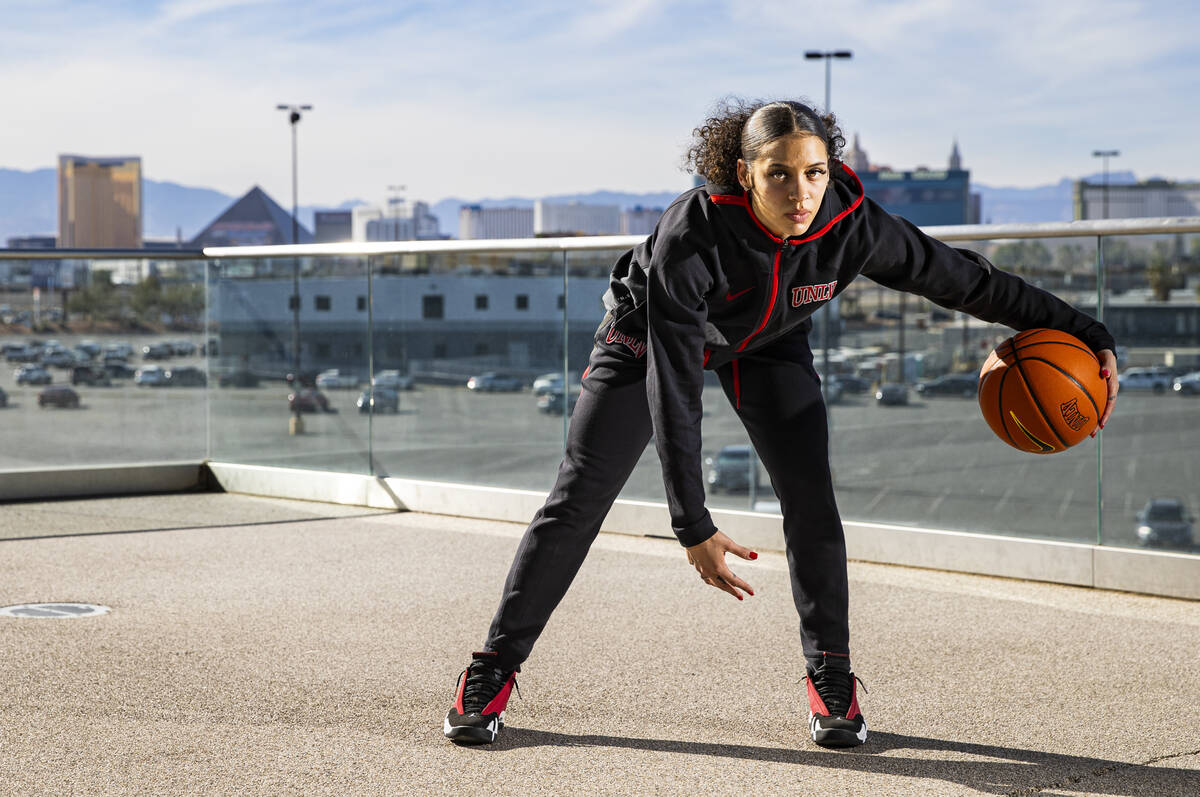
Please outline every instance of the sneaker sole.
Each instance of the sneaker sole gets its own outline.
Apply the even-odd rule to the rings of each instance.
[[[500,731],[503,727],[503,723],[495,720],[486,727],[466,726],[452,726],[447,717],[444,721],[443,733],[446,737],[457,744],[476,745],[493,743],[498,736]]]
[[[860,746],[866,741],[868,730],[864,720],[863,727],[857,732],[846,729],[816,729],[816,717],[810,715],[810,734],[814,743],[820,746],[831,748],[844,748]]]

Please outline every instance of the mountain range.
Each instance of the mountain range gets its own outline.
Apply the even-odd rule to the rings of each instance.
[[[215,190],[143,178],[144,236],[148,239],[189,240],[239,198]],[[27,171],[0,168],[0,243],[17,236],[53,235],[57,229],[57,171],[53,167]],[[1055,184],[1026,188],[1007,188],[973,184],[971,190],[981,195],[982,217],[985,223],[1018,223],[1071,220],[1073,216],[1072,196],[1074,180],[1064,177]],[[566,202],[571,201],[632,207],[665,207],[677,195],[672,192],[627,193],[608,191],[595,191],[588,193],[557,195],[543,199]],[[430,204],[431,212],[438,217],[442,233],[457,235],[459,207],[474,203],[486,207],[532,207],[535,199],[520,197],[465,199],[452,197]],[[320,209],[347,209],[366,203],[361,200],[348,200],[336,205],[300,206],[298,215],[302,224],[311,230],[314,211]],[[1134,173],[1122,171],[1109,173],[1110,184],[1136,183]],[[1082,179],[1099,182],[1101,175],[1091,175]]]

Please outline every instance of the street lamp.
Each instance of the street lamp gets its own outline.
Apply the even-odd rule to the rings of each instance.
[[[292,434],[302,433],[303,427],[299,406],[300,372],[300,324],[299,257],[293,257],[293,293],[291,300],[293,315],[292,346],[292,359],[293,389],[297,396],[297,400],[294,404],[293,416],[289,427]],[[276,109],[287,112],[291,131],[292,159],[292,192],[293,206],[291,244],[299,244],[297,160],[297,126],[302,117],[302,112],[312,110],[313,106],[309,104],[296,105],[292,104],[277,104]]]
[[[836,51],[805,51],[805,58],[809,60],[825,59],[825,90],[824,113],[829,115],[831,107],[831,63],[833,59],[852,59],[852,52],[847,50]],[[822,387],[823,397],[828,404],[828,387],[831,376],[829,359],[831,315],[829,300],[822,308],[821,320],[823,351],[823,372]]]
[[[1109,197],[1109,174],[1108,161],[1110,157],[1117,157],[1121,153],[1117,150],[1096,150],[1092,152],[1093,157],[1102,157],[1103,169],[1103,214],[1102,218],[1108,219]]]

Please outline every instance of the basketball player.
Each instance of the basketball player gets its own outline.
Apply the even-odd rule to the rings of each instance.
[[[866,198],[858,178],[839,158],[844,141],[833,115],[820,115],[801,102],[746,103],[732,100],[696,129],[687,163],[709,182],[682,195],[666,210],[650,238],[617,260],[604,301],[607,312],[599,326],[555,486],[529,526],[518,548],[487,638],[462,675],[444,726],[445,736],[460,743],[492,743],[503,726],[503,715],[516,674],[576,573],[620,489],[653,435],[662,467],[673,530],[703,582],[740,600],[754,590],[726,566],[725,553],[752,560],[756,554],[716,528],[705,506],[701,466],[701,394],[705,370],[714,370],[768,472],[781,504],[787,557],[806,667],[811,737],[820,746],[852,746],[864,743],[868,731],[858,704],[850,659],[846,551],[829,468],[826,412],[809,342],[812,315],[860,275],[892,288],[921,295],[941,306],[1019,330],[1052,327],[1078,336],[1097,353],[1110,395],[1099,425],[1107,422],[1117,390],[1114,341],[1104,326],[1054,296],[996,268],[978,254],[945,246]]]

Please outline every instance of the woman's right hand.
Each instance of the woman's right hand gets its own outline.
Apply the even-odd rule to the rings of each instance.
[[[725,561],[725,553],[729,552],[746,560],[754,560],[759,555],[750,549],[740,545],[718,530],[715,534],[700,544],[685,549],[688,562],[693,565],[705,583],[728,593],[742,601],[743,597],[739,589],[752,596],[754,592],[750,585],[732,572]]]

